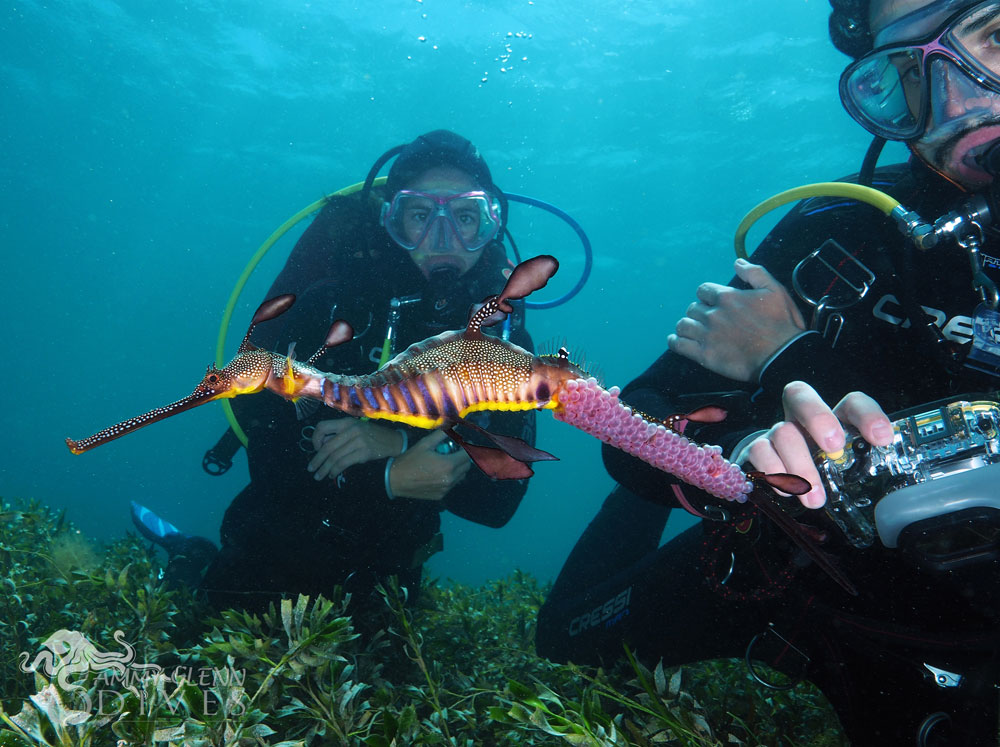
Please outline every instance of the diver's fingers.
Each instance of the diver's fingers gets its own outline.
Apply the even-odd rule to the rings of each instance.
[[[787,293],[785,287],[770,273],[761,265],[755,264],[741,258],[735,261],[734,266],[735,274],[752,288],[757,289],[763,289]]]
[[[805,322],[799,309],[792,298],[787,288],[762,266],[740,258],[735,261],[734,268],[736,275],[754,289],[770,291],[779,295],[783,298],[786,311],[795,324],[802,329],[806,328]]]
[[[457,483],[462,480],[472,467],[473,462],[463,450],[445,456],[451,458],[455,458],[455,463],[452,467],[453,484]]]
[[[320,480],[326,477],[333,479],[341,474],[350,467],[367,461],[360,449],[356,449],[339,453],[335,459],[331,459],[326,462],[321,469],[326,473],[320,478],[318,470],[316,479]]]
[[[366,421],[358,421],[357,426],[335,437],[322,448],[329,449],[325,465],[327,473],[330,477],[335,477],[351,466],[389,457],[401,456],[403,443],[398,430]]]
[[[798,424],[786,421],[774,426],[764,435],[750,443],[743,451],[740,456],[742,460],[751,462],[755,468],[766,474],[787,473],[798,475],[809,482],[812,488],[808,493],[798,496],[803,505],[809,508],[817,508],[822,506],[826,497],[818,472],[812,458],[812,449],[804,433]]]
[[[694,301],[689,305],[685,311],[685,318],[697,322],[705,322],[710,309],[710,305],[699,301]]]
[[[697,342],[705,338],[706,332],[705,326],[700,322],[688,316],[682,318],[676,323],[675,328],[677,336]]]
[[[367,421],[351,420],[344,426],[335,425],[323,429],[324,436],[308,466],[309,471],[318,471],[322,463],[333,460],[334,470],[339,465],[341,470],[333,471],[334,476],[344,469],[358,463],[399,455],[403,447],[404,439],[397,429]]]
[[[748,464],[756,470],[766,473],[779,473],[788,471],[770,438],[775,428],[771,430],[763,434],[744,447],[740,453],[734,456],[734,461],[744,465]]]
[[[470,469],[473,463],[465,451],[461,449],[453,453],[442,455],[442,464],[446,466],[443,472],[443,476],[446,481],[449,490],[456,484],[463,479]]]
[[[891,422],[877,402],[869,396],[860,392],[852,392],[844,397],[835,407],[834,411],[841,422],[848,423],[856,429],[866,441],[874,445],[883,446],[891,444],[894,436]]]
[[[785,386],[782,397],[786,420],[798,423],[819,447],[829,454],[837,453],[843,450],[846,443],[846,436],[843,427],[832,409],[811,386],[801,381],[794,381]]]
[[[690,338],[682,336],[678,334],[672,334],[667,336],[667,346],[669,350],[690,360],[700,365],[704,365],[704,350],[700,343]]]
[[[698,286],[696,290],[696,296],[700,302],[710,307],[718,305],[721,296],[727,292],[733,290],[732,288],[712,282],[705,282]]]
[[[312,440],[316,451],[307,466],[308,471],[316,472],[340,450],[357,441],[355,429],[348,424],[344,426],[325,427],[321,432],[322,423],[317,425]],[[329,423],[337,423],[340,421],[325,421]]]
[[[426,500],[440,500],[463,479],[471,467],[472,462],[463,451],[443,455],[430,450],[415,447],[409,450],[394,463],[390,475],[390,486],[395,496]],[[422,440],[418,444],[431,440],[431,435]]]
[[[703,344],[707,331],[704,323],[707,317],[708,308],[702,302],[694,302],[688,306],[685,316],[678,320],[675,326],[675,334],[668,335],[667,342],[668,349],[701,365],[705,365],[705,352]]]
[[[448,438],[447,434],[441,429],[436,429],[431,431],[428,435],[419,439],[410,447],[409,451],[429,451],[433,450],[441,443]]]
[[[330,452],[320,463],[315,470],[314,479],[319,480],[336,477],[350,467],[370,460],[369,454],[360,441],[355,438],[342,444],[336,449]]]
[[[343,432],[351,429],[356,425],[358,421],[352,418],[340,418],[320,421],[315,425],[311,440],[315,451],[319,452],[324,445],[331,437]]]
[[[365,443],[358,428],[351,426],[334,435],[329,435],[321,444],[307,466],[308,471],[313,472],[315,479],[321,480],[328,476],[335,476],[352,464],[364,461],[361,457],[365,450]],[[344,464],[345,460],[350,460],[355,454],[358,458],[348,464]],[[339,470],[333,471],[339,465],[343,465]]]

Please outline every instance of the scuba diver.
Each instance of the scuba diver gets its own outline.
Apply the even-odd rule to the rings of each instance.
[[[371,589],[389,576],[397,576],[411,602],[419,592],[422,563],[441,547],[440,513],[446,510],[468,520],[493,527],[503,527],[518,508],[528,480],[492,481],[440,432],[347,417],[302,399],[294,407],[280,398],[263,396],[234,399],[234,414],[246,436],[251,483],[230,504],[221,526],[221,547],[200,579],[205,551],[206,539],[189,537],[139,506],[133,506],[133,519],[143,535],[168,549],[167,577],[199,586],[215,606],[262,610],[285,595],[331,593],[336,585],[351,593],[355,617],[378,599]],[[374,164],[361,190],[331,196],[296,244],[266,298],[293,292],[298,300],[288,312],[256,329],[253,344],[272,350],[316,350],[333,319],[346,319],[355,329],[353,340],[327,350],[315,364],[319,369],[348,374],[367,374],[414,342],[466,324],[471,306],[501,289],[511,268],[502,241],[507,219],[507,198],[495,185],[486,162],[471,142],[449,131],[437,130],[387,152]],[[535,443],[534,412],[478,412],[469,417],[484,428]],[[532,351],[521,307],[493,331]],[[396,157],[382,185],[375,176],[391,158]]]
[[[744,504],[720,502],[615,449],[604,448],[605,466],[619,484],[578,542],[538,617],[537,651],[553,660],[587,663],[617,658],[625,642],[645,659],[669,664],[741,656],[760,685],[782,689],[808,678],[827,695],[853,745],[997,745],[1000,656],[1000,486],[996,392],[1000,385],[1000,231],[1000,3],[996,0],[831,0],[830,34],[837,48],[854,58],[841,77],[840,92],[846,111],[876,138],[859,174],[844,180],[873,186],[914,210],[898,228],[868,205],[839,197],[809,199],[798,204],[760,244],[750,261],[737,260],[731,284],[704,283],[667,342],[668,350],[622,392],[624,402],[657,418],[719,404],[729,413],[721,423],[687,422],[685,436],[715,445],[749,469],[800,474],[813,488],[798,498],[770,494]],[[867,479],[865,453],[899,464],[908,455],[936,468],[924,475],[880,473],[883,491],[846,504],[839,485]],[[804,552],[775,517],[787,517],[850,580],[841,586]],[[702,521],[658,548],[669,510],[679,505]],[[907,163],[875,169],[884,140],[905,141],[912,155]],[[972,424],[943,416],[959,410],[928,403],[986,398]],[[879,535],[854,537],[846,510],[873,516]],[[964,450],[974,441],[983,448],[974,459]],[[780,510],[765,515],[763,500]]]

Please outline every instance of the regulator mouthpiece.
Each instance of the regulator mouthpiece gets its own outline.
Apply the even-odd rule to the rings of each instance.
[[[996,140],[991,146],[975,157],[976,161],[981,168],[996,179],[1000,173],[1000,140]]]

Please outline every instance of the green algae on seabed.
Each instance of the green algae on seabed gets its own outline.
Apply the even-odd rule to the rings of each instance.
[[[738,661],[714,661],[676,668],[646,667],[628,653],[614,670],[552,664],[534,654],[535,617],[546,593],[532,577],[519,572],[479,587],[427,584],[418,610],[404,605],[406,591],[391,583],[380,589],[386,605],[374,634],[358,635],[343,597],[288,600],[261,617],[233,610],[215,614],[185,591],[167,589],[159,579],[161,569],[154,553],[133,535],[98,549],[59,515],[34,502],[14,508],[0,503],[0,641],[0,747],[16,746],[251,745],[544,745],[628,746],[667,745],[844,745],[836,718],[818,690],[803,685],[786,692],[761,691]],[[69,672],[48,666],[59,633],[64,641],[86,641],[89,650],[119,663],[103,669],[79,657]]]

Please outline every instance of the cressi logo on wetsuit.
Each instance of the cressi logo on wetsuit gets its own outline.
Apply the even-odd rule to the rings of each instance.
[[[600,604],[588,612],[575,618],[570,622],[569,629],[570,636],[575,636],[589,629],[602,625],[609,627],[615,624],[629,613],[629,608],[632,586],[629,586],[615,596]]]
[[[958,343],[965,343],[972,339],[974,330],[972,317],[965,315],[957,315],[949,319],[944,311],[931,307],[922,305],[921,309],[929,316],[933,318],[935,325],[941,329],[941,333],[946,339]],[[897,326],[909,327],[911,323],[895,295],[891,294],[884,294],[873,307],[873,317]]]

